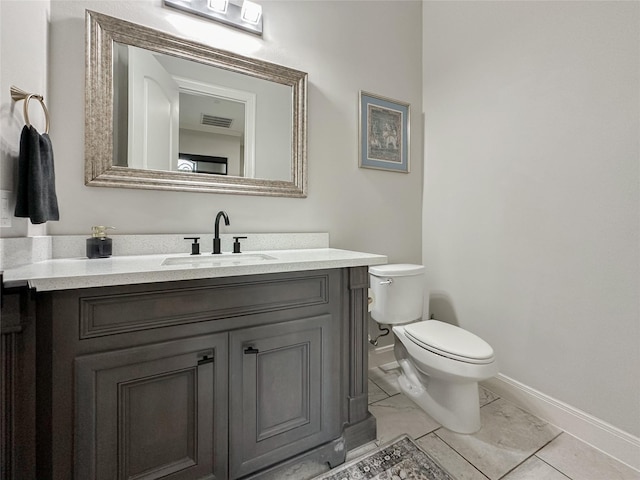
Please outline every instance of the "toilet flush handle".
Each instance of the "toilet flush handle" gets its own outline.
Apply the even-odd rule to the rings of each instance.
[[[393,280],[390,278],[387,279],[379,282],[380,285],[389,285],[393,283]]]

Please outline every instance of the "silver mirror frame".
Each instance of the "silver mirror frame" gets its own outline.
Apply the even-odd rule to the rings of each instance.
[[[88,10],[86,14],[85,115],[85,185],[94,186],[205,192],[217,193],[293,197],[307,197],[307,152],[306,148],[307,110],[307,73],[256,59],[246,57],[184,39],[153,29]],[[137,169],[113,165],[114,86],[113,77],[113,56],[114,42],[131,45],[282,84],[292,86],[292,136],[291,181],[270,180],[228,176]]]

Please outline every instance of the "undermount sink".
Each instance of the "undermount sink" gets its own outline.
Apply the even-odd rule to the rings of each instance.
[[[255,264],[270,260],[276,260],[276,258],[270,255],[253,253],[249,254],[241,254],[206,254],[183,257],[168,257],[161,264],[165,266],[177,265],[200,266],[212,267],[219,266],[231,266]]]

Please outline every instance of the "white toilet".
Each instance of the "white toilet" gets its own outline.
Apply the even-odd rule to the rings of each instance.
[[[394,354],[403,372],[398,379],[402,391],[435,420],[448,429],[458,433],[469,434],[477,432],[481,428],[478,388],[478,382],[495,376],[499,372],[492,347],[483,340],[470,332],[453,325],[435,320],[422,320],[424,291],[424,267],[420,265],[400,264],[369,267],[370,284],[373,300],[371,314],[376,323],[392,325],[395,338]]]

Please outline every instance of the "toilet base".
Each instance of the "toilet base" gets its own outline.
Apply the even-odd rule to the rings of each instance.
[[[431,377],[420,379],[425,376],[417,371],[407,358],[397,360],[403,372],[398,379],[402,392],[442,426],[454,432],[464,434],[472,434],[481,429],[478,387],[478,382],[458,382],[444,381],[438,378]]]

